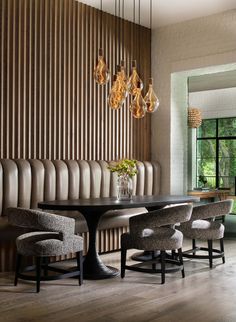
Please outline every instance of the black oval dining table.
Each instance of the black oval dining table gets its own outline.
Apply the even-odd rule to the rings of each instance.
[[[88,279],[101,279],[113,277],[118,275],[119,271],[113,267],[107,266],[103,263],[96,249],[96,234],[99,220],[103,214],[109,210],[135,208],[145,207],[149,211],[150,211],[162,208],[167,205],[185,203],[199,202],[199,198],[197,197],[181,195],[167,195],[149,196],[143,195],[145,196],[133,196],[131,200],[125,201],[118,201],[116,197],[91,198],[89,199],[65,200],[61,200],[47,201],[38,203],[38,208],[45,210],[77,211],[79,211],[84,217],[88,225],[89,237],[89,244],[88,251],[85,257],[84,264],[84,277]]]

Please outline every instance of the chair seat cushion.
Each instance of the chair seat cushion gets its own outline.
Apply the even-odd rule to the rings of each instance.
[[[78,236],[74,235],[70,237],[67,237],[68,242],[63,242],[60,237],[60,234],[56,232],[30,232],[19,236],[16,240],[16,244],[18,253],[25,256],[58,256],[76,252],[83,250],[83,238]]]
[[[224,227],[225,226],[220,223],[215,221],[201,220],[196,220],[194,221],[185,223],[180,225],[179,229],[183,232],[184,236],[185,236],[192,239],[209,240],[220,239],[224,237]]]
[[[152,230],[148,230],[148,233],[143,237],[138,237],[131,234],[127,233],[122,234],[121,239],[121,247],[127,249],[137,249],[150,251],[155,250],[171,250],[178,249],[182,247],[183,238],[183,234],[179,231],[171,228],[167,228],[162,227],[162,228],[156,230],[155,233],[152,233]]]

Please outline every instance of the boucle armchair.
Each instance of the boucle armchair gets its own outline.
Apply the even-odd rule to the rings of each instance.
[[[194,207],[190,221],[185,223],[181,224],[179,228],[182,232],[185,237],[192,239],[192,249],[185,251],[183,254],[184,257],[192,258],[205,259],[209,259],[209,265],[211,269],[212,267],[214,258],[222,258],[223,263],[225,263],[224,246],[223,240],[225,227],[224,225],[217,221],[214,221],[215,217],[221,217],[227,215],[232,210],[233,200],[227,199],[229,200],[220,201]],[[209,247],[200,247],[196,246],[196,240],[207,241]],[[213,240],[220,240],[220,249],[213,248]],[[209,255],[199,255],[195,253],[198,251],[207,251]]]
[[[26,233],[17,237],[16,241],[17,253],[15,280],[15,285],[17,285],[18,278],[30,280],[36,280],[37,284],[37,292],[40,292],[40,280],[51,280],[66,277],[79,276],[79,284],[81,285],[83,281],[83,238],[74,234],[75,224],[75,219],[70,218],[40,211],[20,208],[8,208],[7,211],[8,220],[13,225],[24,228],[28,228],[36,231]],[[50,256],[59,256],[68,254],[69,253],[76,253],[77,257],[77,266],[76,270],[64,272],[64,274],[48,276],[48,270],[58,271],[49,265],[48,264]],[[36,276],[28,275],[21,273],[21,264],[22,256],[32,256],[36,258]],[[41,268],[44,268],[44,277],[41,276]],[[24,271],[29,270],[27,267]]]
[[[185,277],[182,256],[182,249],[183,235],[180,231],[175,229],[175,224],[178,223],[187,221],[190,219],[192,211],[192,205],[188,204],[183,205],[166,208],[132,217],[129,219],[130,228],[130,232],[122,234],[121,239],[121,277],[124,278],[125,274],[125,269],[144,272],[155,273],[161,273],[161,281],[163,285],[165,282],[165,273],[168,272],[180,270],[182,271],[182,277]],[[160,253],[161,269],[157,269],[157,265],[158,260],[153,257],[151,261],[135,265],[126,265],[126,257],[128,249],[136,249],[150,251],[153,253],[159,249]],[[173,251],[178,250],[178,255],[174,258],[166,258],[166,253],[167,249]],[[166,262],[170,262],[179,266],[178,268],[166,268]],[[142,268],[143,265],[147,266],[150,262],[152,268]]]

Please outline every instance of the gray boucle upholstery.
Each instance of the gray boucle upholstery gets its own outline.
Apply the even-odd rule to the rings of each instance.
[[[194,207],[190,222],[182,223],[178,229],[188,238],[204,240],[210,240],[219,239],[223,238],[224,234],[224,227],[221,223],[213,221],[207,220],[205,219],[210,219],[220,216],[226,215],[232,210],[233,200],[227,200],[211,203]]]
[[[74,219],[40,211],[20,208],[8,208],[7,213],[9,222],[14,225],[26,228],[30,228],[37,231],[24,234],[19,236],[16,240],[16,244],[18,253],[25,256],[57,256],[82,251],[83,249],[83,238],[78,236],[74,235],[75,220]]]
[[[187,204],[185,205],[177,206],[163,209],[151,212],[130,218],[130,233],[126,233],[121,236],[121,247],[127,249],[133,248],[145,250],[172,250],[181,248],[183,239],[183,236],[181,232],[171,227],[177,223],[187,221],[190,219],[192,211],[192,205]]]
[[[171,228],[163,227],[162,228],[156,229],[154,234],[150,228],[150,234],[145,235],[145,237],[140,237],[134,236],[128,233],[123,233],[121,241],[121,248],[131,249],[131,248],[149,251],[156,250],[171,250],[181,248],[183,239],[183,235],[181,232]]]

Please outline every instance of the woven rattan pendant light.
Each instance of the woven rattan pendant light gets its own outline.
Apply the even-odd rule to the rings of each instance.
[[[191,128],[196,128],[200,127],[202,122],[202,118],[201,111],[197,108],[188,108],[188,127]]]

